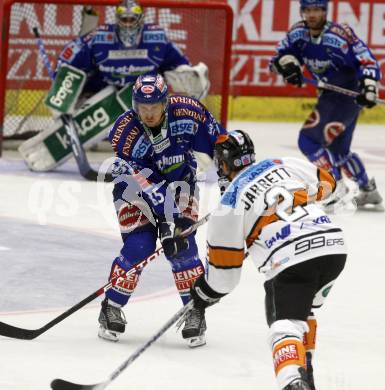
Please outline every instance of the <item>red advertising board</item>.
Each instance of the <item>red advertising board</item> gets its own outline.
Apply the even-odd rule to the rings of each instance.
[[[232,94],[238,96],[242,95],[263,96],[313,96],[314,88],[298,88],[285,86],[282,81],[270,72],[268,67],[269,61],[274,52],[275,46],[279,40],[283,38],[291,25],[300,20],[299,0],[228,0],[228,4],[232,6],[234,12],[233,43],[231,79]],[[348,23],[362,40],[367,43],[379,61],[384,75],[385,73],[385,0],[368,0],[364,1],[356,0],[334,0],[329,2],[329,18],[337,22]],[[385,96],[385,82],[384,79],[381,83],[382,96]]]
[[[269,71],[269,61],[273,54],[278,41],[283,38],[291,25],[300,20],[299,0],[226,0],[234,12],[234,18],[230,82],[232,96],[314,96],[314,88],[296,88],[284,85],[282,80]],[[20,4],[19,7],[30,7],[30,14],[24,19],[15,18],[11,24],[10,37],[12,47],[9,58],[8,77],[9,82],[15,81],[19,89],[21,79],[29,79],[27,88],[42,89],[47,88],[50,83],[37,49],[35,39],[31,32],[32,27],[37,25],[40,29],[51,61],[54,62],[63,45],[76,35],[79,29],[82,6],[71,7],[71,12],[64,12],[67,5],[63,4],[59,11],[56,5],[46,6],[39,4]],[[329,17],[335,21],[348,23],[360,38],[367,42],[380,63],[383,73],[385,73],[385,0],[331,0],[329,7]],[[169,37],[183,49],[188,41],[192,48],[199,48],[203,39],[199,32],[185,29],[182,16],[175,14],[171,20],[165,27]],[[187,53],[194,64],[203,59],[197,49]],[[100,12],[101,22],[113,20],[113,14],[107,16],[101,7]],[[162,24],[163,17],[154,13],[148,21]],[[215,58],[212,52],[215,48],[215,44],[201,49],[210,54],[209,58]],[[210,74],[215,79],[217,65],[209,64]],[[385,81],[381,81],[381,95],[385,97]],[[212,87],[218,88],[219,82],[212,82]],[[215,32],[215,20],[212,20],[212,27]]]

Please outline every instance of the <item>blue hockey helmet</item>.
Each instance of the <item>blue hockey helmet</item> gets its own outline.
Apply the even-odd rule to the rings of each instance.
[[[324,8],[326,11],[328,7],[328,0],[300,0],[300,4],[301,10],[308,7],[317,7]]]
[[[235,130],[225,134],[219,135],[214,146],[214,162],[218,170],[218,175],[221,177],[225,176],[222,170],[221,163],[225,162],[230,170],[231,171],[238,171],[255,162],[255,154],[253,142],[248,134],[241,130]]]
[[[132,105],[135,111],[137,111],[136,104],[139,103],[149,104],[162,103],[167,104],[168,92],[168,88],[166,83],[163,77],[159,74],[148,74],[146,75],[142,75],[138,77],[133,87],[132,99],[133,103]]]
[[[115,8],[115,14],[117,26],[117,32],[121,41],[128,47],[136,46],[138,43],[138,38],[140,34],[144,24],[144,13],[142,7],[133,0],[124,0],[121,4]]]

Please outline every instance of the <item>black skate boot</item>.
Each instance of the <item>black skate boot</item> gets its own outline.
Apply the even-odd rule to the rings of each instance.
[[[306,367],[307,379],[310,389],[311,390],[315,390],[313,370],[312,361],[312,354],[309,352],[307,352],[306,355]]]
[[[307,375],[305,369],[301,366],[298,370],[301,376],[295,379],[284,388],[283,390],[311,390],[307,380]]]
[[[115,341],[115,342],[119,340],[119,335],[125,331],[125,324],[127,323],[124,314],[119,305],[109,302],[106,297],[101,304],[101,309],[98,321],[100,325],[98,335],[101,338],[111,341]]]
[[[358,195],[354,197],[358,209],[364,209],[368,210],[371,209],[377,211],[385,211],[384,207],[382,204],[383,200],[377,189],[376,184],[374,178],[371,178],[366,187],[360,187]]]
[[[189,347],[193,348],[196,347],[201,346],[206,344],[205,334],[206,328],[205,311],[193,307],[190,311],[187,312],[185,319],[185,325],[182,331],[182,336],[187,342]]]

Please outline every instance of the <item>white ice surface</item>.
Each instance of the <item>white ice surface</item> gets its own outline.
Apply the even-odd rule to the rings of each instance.
[[[98,236],[111,241],[119,251],[119,235],[110,196],[110,187],[84,181],[78,177],[74,163],[70,161],[59,173],[32,175],[14,155],[4,154],[0,161],[0,248],[0,321],[27,328],[38,328],[104,284],[115,250],[105,250],[98,257]],[[207,311],[207,346],[190,351],[174,328],[169,331],[129,367],[108,387],[112,390],[197,390],[272,390],[276,388],[269,348],[266,341],[267,331],[264,316],[263,278],[250,262],[246,260],[240,285],[218,305]],[[349,248],[347,266],[317,317],[319,326],[315,373],[317,390],[385,390],[385,244],[385,213],[358,212],[354,215],[335,217],[345,230]],[[120,343],[108,343],[97,338],[99,301],[94,302],[34,340],[26,341],[0,337],[0,390],[47,390],[52,379],[61,378],[80,383],[89,384],[103,381],[139,346],[161,327],[181,306],[165,258],[160,258],[144,271],[141,289],[124,310],[129,323]],[[299,124],[234,123],[230,127],[246,129],[254,139],[258,158],[290,156],[301,156],[296,146]],[[375,176],[380,193],[385,196],[385,126],[361,126],[356,131],[353,147],[363,158],[370,176]],[[28,229],[17,244],[7,241],[7,222],[11,226],[57,230],[56,244],[51,237],[50,246],[53,260],[44,264],[38,261],[39,253],[45,249],[45,236],[31,243]],[[217,193],[213,184],[203,186],[202,215],[215,206]],[[73,248],[67,235],[60,236],[64,230],[72,232],[83,245]],[[67,253],[75,258],[68,266],[56,263]],[[204,253],[205,227],[198,234],[201,253]],[[90,237],[95,237],[92,258],[88,258]],[[19,304],[15,310],[9,306],[7,295]],[[26,253],[15,256],[25,246],[32,248]],[[23,270],[32,268],[36,262],[33,277]],[[37,285],[44,287],[37,293]]]

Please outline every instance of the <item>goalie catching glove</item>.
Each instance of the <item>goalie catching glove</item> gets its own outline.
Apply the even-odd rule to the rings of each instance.
[[[303,76],[301,68],[301,65],[297,59],[297,58],[291,55],[285,55],[274,60],[273,65],[274,69],[280,74],[282,75],[286,82],[301,87],[303,83]]]
[[[208,79],[208,67],[204,63],[200,62],[196,66],[182,65],[171,71],[166,71],[164,74],[168,85],[172,87],[174,93],[191,96],[199,100],[207,96],[208,91],[210,87],[210,83]]]
[[[376,101],[378,94],[377,82],[374,80],[370,78],[365,78],[360,81],[360,90],[359,94],[356,98],[356,102],[360,105],[368,108],[372,108],[373,107],[377,104]]]
[[[192,286],[190,290],[191,299],[192,299],[194,303],[194,307],[200,309],[204,309],[217,303],[218,303],[221,298],[227,294],[219,293],[213,290],[208,284],[203,273],[196,281]]]

